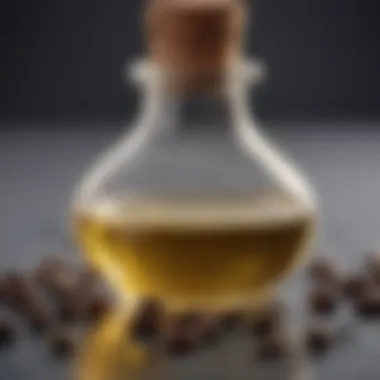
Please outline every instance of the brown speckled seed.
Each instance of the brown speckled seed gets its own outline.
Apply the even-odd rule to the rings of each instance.
[[[164,313],[164,305],[159,300],[153,299],[146,299],[142,301],[138,307],[138,313],[141,315],[154,316],[160,318],[161,318]]]
[[[199,329],[199,333],[201,341],[206,345],[215,344],[219,339],[221,331],[221,326],[220,321],[217,317],[209,316],[205,316],[200,324]]]
[[[0,278],[0,303],[5,303],[8,301],[9,297],[9,283],[5,275]]]
[[[65,329],[57,330],[51,333],[48,340],[48,346],[52,355],[58,358],[63,358],[70,357],[76,352],[76,347],[75,340],[71,334],[71,332]]]
[[[315,289],[309,294],[308,301],[309,310],[315,314],[324,315],[331,315],[336,311],[338,306],[339,298],[336,291],[332,288],[324,287],[319,288]]]
[[[160,302],[150,299],[152,300],[146,300],[141,303],[136,311],[132,321],[131,327],[134,335],[136,339],[140,339],[144,340],[149,339],[154,339],[159,335],[162,323],[162,320],[164,316],[164,312],[162,304]]]
[[[66,301],[67,298],[72,296],[78,289],[78,284],[81,278],[81,272],[73,265],[61,259],[53,257],[43,260],[37,268],[35,272],[35,277],[40,285],[51,295],[56,298],[58,302]]]
[[[367,271],[380,270],[380,252],[378,251],[372,250],[374,251],[369,251],[365,253],[364,258],[364,264],[366,270],[367,268]]]
[[[132,329],[134,337],[139,340],[147,340],[155,339],[159,335],[161,326],[160,322],[157,318],[150,316],[141,316],[133,320],[132,325]]]
[[[18,290],[20,286],[20,283],[23,283],[23,279],[24,275],[23,273],[19,271],[12,270],[5,274],[4,279],[6,295],[6,301],[8,306],[15,308],[19,307],[20,300],[19,297]]]
[[[365,267],[370,278],[379,285],[380,285],[380,252],[370,252],[366,255],[365,262]]]
[[[106,295],[96,295],[92,296],[88,303],[86,312],[88,320],[92,322],[96,322],[103,318],[110,310],[111,308],[111,303],[109,299],[108,299]]]
[[[274,303],[268,305],[263,309],[258,311],[252,316],[250,324],[250,329],[254,335],[258,337],[267,335],[275,331],[281,325],[283,317],[283,306],[279,303],[274,302]]]
[[[354,305],[354,309],[357,315],[364,318],[380,318],[380,289],[377,287],[372,287],[372,289],[368,289],[365,294],[364,294],[355,301]]]
[[[318,355],[325,353],[334,343],[334,336],[329,328],[321,324],[315,324],[308,327],[305,334],[305,344],[307,349],[311,354]]]
[[[60,320],[61,321],[65,323],[69,323],[74,322],[78,319],[77,310],[75,306],[72,302],[65,301],[58,305],[58,311],[57,313]]]
[[[363,296],[363,295],[366,291],[370,285],[371,280],[366,277],[366,276],[359,274],[355,274],[357,275],[352,275],[347,278],[346,279],[343,284],[343,294],[350,299],[353,300],[357,299],[359,297]]]
[[[242,312],[238,311],[232,311],[224,313],[220,316],[220,325],[223,330],[228,331],[234,330],[236,329],[243,324],[244,316]]]
[[[338,276],[339,277],[336,269],[334,265],[326,258],[316,258],[309,266],[309,275],[312,280],[319,283],[334,282],[339,282]]]
[[[73,285],[70,291],[67,291],[65,296],[60,298],[59,305],[59,314],[62,321],[69,322],[95,319],[99,316],[94,314],[99,311],[100,302],[101,295],[97,292],[96,283],[92,278],[89,278],[87,273],[82,269],[81,273],[78,275],[76,284]],[[95,311],[91,315],[91,308]]]
[[[193,311],[189,312],[178,314],[170,318],[170,324],[175,328],[179,329],[183,329],[196,328],[200,326],[204,318],[199,312],[198,312]]]
[[[170,355],[177,356],[182,356],[187,355],[195,351],[200,345],[200,340],[198,336],[191,329],[185,330],[187,329],[175,329],[170,331],[165,344],[166,350]]]
[[[290,348],[289,346],[290,342],[287,341],[281,332],[274,332],[261,339],[257,342],[256,353],[257,357],[263,360],[277,360],[282,358],[288,353]]]
[[[91,267],[86,267],[82,269],[82,278],[84,278],[89,284],[93,284],[99,281],[100,279],[99,273],[98,272],[95,268]]]
[[[0,321],[0,347],[6,346],[12,344],[15,340],[17,336],[18,332],[18,330],[16,324],[10,320],[2,318]]]
[[[53,311],[51,306],[42,290],[35,279],[27,274],[19,272],[14,272],[8,275],[8,280],[9,286],[11,290],[9,300],[10,306],[17,312],[23,315],[29,323],[32,329],[37,332],[45,330],[50,326],[54,318]]]

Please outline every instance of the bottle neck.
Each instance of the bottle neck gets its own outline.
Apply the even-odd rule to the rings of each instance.
[[[145,98],[143,102],[142,117],[146,120],[154,116],[155,125],[169,126],[189,132],[201,130],[210,132],[215,131],[225,131],[235,123],[237,115],[249,112],[248,101],[248,89],[261,79],[261,71],[256,67],[241,63],[237,63],[235,67],[227,69],[216,76],[211,73],[209,77],[203,76],[204,83],[209,79],[211,86],[190,87],[186,85],[179,73],[169,72],[148,63],[146,67],[140,66],[140,76],[135,74],[135,79],[139,78],[144,90]],[[150,124],[144,121],[144,125]],[[162,122],[157,122],[158,118]]]
[[[163,112],[170,116],[173,127],[179,129],[185,133],[196,133],[200,132],[205,133],[227,133],[233,122],[234,106],[235,102],[233,102],[229,93],[210,94],[204,93],[167,93]]]

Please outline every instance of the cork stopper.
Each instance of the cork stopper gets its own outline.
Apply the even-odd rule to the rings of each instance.
[[[147,7],[146,13],[148,45],[151,59],[161,67],[181,77],[193,82],[198,81],[204,82],[206,78],[215,77],[221,75],[232,61],[241,54],[243,33],[245,24],[245,7],[242,0],[151,0]]]

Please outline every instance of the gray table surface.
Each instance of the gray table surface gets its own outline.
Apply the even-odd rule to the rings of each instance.
[[[74,184],[90,161],[104,147],[116,138],[119,128],[100,126],[82,128],[74,126],[25,126],[18,128],[3,124],[0,128],[0,248],[0,259],[1,271],[13,267],[29,269],[49,253],[61,252],[74,258],[78,255],[68,236],[67,227],[67,207]],[[322,201],[322,218],[317,250],[332,256],[346,269],[353,267],[360,261],[360,255],[365,249],[380,246],[380,124],[369,123],[342,124],[336,125],[301,124],[268,126],[306,170],[316,187]],[[327,357],[317,363],[317,378],[324,379],[364,380],[380,379],[380,329],[376,324],[364,325],[358,323],[350,340],[336,349]],[[27,336],[9,351],[0,351],[0,379],[8,380],[39,379],[68,379],[70,366],[65,363],[53,361],[49,358],[42,342]],[[301,274],[294,276],[283,288],[283,295],[294,315],[294,321],[302,321],[301,301],[305,284]],[[198,358],[198,365],[190,362],[183,378],[200,378],[200,372],[207,378],[214,378],[207,374],[209,364]],[[251,378],[249,370],[241,369],[242,376],[233,376]]]

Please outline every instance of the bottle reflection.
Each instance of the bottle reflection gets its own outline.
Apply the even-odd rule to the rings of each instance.
[[[201,347],[189,356],[167,355],[164,337],[157,339],[156,343],[147,344],[137,341],[131,330],[131,311],[115,311],[105,319],[94,331],[89,333],[75,367],[75,380],[151,380],[188,379],[207,380],[212,379],[227,380],[237,377],[241,380],[246,380],[247,358],[247,353],[244,349],[244,341],[237,337],[233,340],[227,339],[225,343],[221,342],[210,347]],[[238,344],[240,350],[236,350]],[[240,365],[244,360],[244,366]],[[237,361],[237,352],[239,357]]]
[[[159,339],[153,344],[147,344],[137,341],[133,336],[131,329],[131,312],[114,311],[92,332],[88,335],[75,369],[74,380],[155,380],[186,379],[208,380],[212,379],[223,380],[237,379],[242,380],[254,379],[261,380],[309,380],[315,378],[312,364],[305,356],[304,349],[297,344],[294,339],[291,349],[283,360],[264,362],[255,358],[254,351],[255,344],[245,330],[224,336],[218,343],[208,348],[202,348],[188,357],[168,357],[165,353],[163,339]]]
[[[110,315],[92,332],[88,335],[83,348],[83,351],[79,358],[75,371],[75,380],[114,380],[125,379],[138,380],[142,379],[147,380],[152,378],[156,379],[160,378],[160,373],[163,362],[159,348],[153,345],[147,345],[140,343],[134,339],[131,333],[130,324],[130,314],[120,311],[116,311]]]

